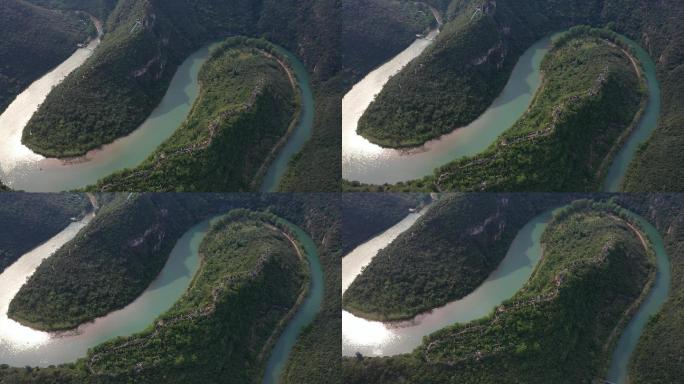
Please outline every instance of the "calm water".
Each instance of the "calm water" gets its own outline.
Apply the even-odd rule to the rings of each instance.
[[[283,55],[287,57],[297,79],[300,91],[300,95],[301,113],[297,125],[285,144],[279,151],[276,157],[269,167],[263,179],[260,189],[261,192],[275,192],[279,184],[287,169],[289,162],[294,155],[299,152],[312,135],[315,109],[314,102],[314,98],[308,73],[302,62],[294,55],[290,52],[280,47],[277,47],[278,51]]]
[[[640,145],[648,139],[656,128],[660,111],[661,102],[660,87],[656,74],[656,68],[655,64],[647,52],[639,45],[635,42],[621,35],[621,39],[636,51],[636,57],[642,65],[643,70],[647,83],[648,97],[649,97],[646,109],[639,123],[619,152],[610,167],[603,188],[604,192],[618,192],[621,188],[629,165]]]
[[[290,354],[302,330],[312,322],[320,310],[323,298],[324,290],[324,284],[323,271],[318,256],[317,249],[312,239],[299,227],[285,220],[281,219],[281,223],[288,225],[292,230],[305,251],[310,270],[310,282],[309,291],[305,300],[298,309],[294,317],[288,324],[276,343],[267,362],[265,374],[262,384],[275,384],[280,382],[279,378],[286,364]]]
[[[616,346],[606,380],[618,384],[628,384],[628,365],[642,333],[650,318],[659,311],[668,296],[671,280],[670,262],[664,248],[664,242],[657,229],[640,216],[632,214],[642,226],[644,232],[651,242],[656,254],[657,273],[655,282],[646,299],[642,304],[621,335]]]
[[[505,300],[513,296],[528,280],[541,255],[540,238],[552,215],[551,210],[534,218],[523,227],[516,236],[502,262],[489,278],[470,294],[463,298],[418,316],[411,321],[395,323],[385,323],[363,319],[355,316],[347,311],[343,311],[342,320],[342,354],[347,356],[354,355],[357,351],[368,356],[391,355],[411,352],[422,343],[423,337],[449,325],[467,322],[484,317]],[[360,272],[359,264],[369,262],[379,250],[388,244],[401,233],[400,229],[407,227],[408,216],[404,221],[354,250],[343,259],[342,280],[352,281]],[[350,256],[363,261],[345,264],[343,260]],[[370,242],[375,246],[367,246]]]
[[[456,159],[477,154],[493,143],[498,136],[513,125],[527,109],[541,82],[540,63],[550,47],[552,37],[547,37],[537,42],[523,54],[516,65],[508,82],[503,91],[484,114],[471,123],[439,138],[428,142],[421,147],[409,150],[387,149],[371,143],[356,133],[357,124],[359,119],[368,106],[390,78],[421,53],[431,42],[427,39],[419,39],[404,51],[382,66],[370,73],[345,95],[342,102],[342,135],[343,177],[348,180],[374,184],[393,183],[421,178],[433,173],[434,169]]]
[[[7,310],[10,301],[43,260],[53,254],[57,249],[75,236],[78,232],[91,218],[87,218],[78,223],[74,223],[44,244],[23,256],[0,275],[0,364],[7,364],[11,366],[44,366],[72,362],[86,355],[88,349],[114,337],[130,335],[144,330],[160,315],[171,307],[185,291],[198,267],[198,251],[200,243],[207,231],[211,220],[206,220],[192,227],[177,242],[160,274],[144,292],[133,302],[124,308],[97,319],[93,322],[81,325],[75,332],[61,333],[52,333],[37,331],[19,324],[7,318]]]
[[[177,129],[187,116],[198,94],[198,74],[202,64],[208,59],[211,46],[205,46],[186,59],[176,72],[165,95],[160,104],[142,125],[129,135],[88,153],[74,162],[67,163],[59,159],[44,158],[21,144],[21,136],[25,125],[52,88],[61,82],[66,75],[82,64],[90,55],[93,50],[79,50],[68,60],[24,91],[0,117],[0,178],[5,184],[14,189],[37,192],[47,192],[77,189],[95,183],[100,179],[116,171],[137,166]]]

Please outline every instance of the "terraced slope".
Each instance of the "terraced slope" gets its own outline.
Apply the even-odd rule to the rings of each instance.
[[[14,98],[29,85],[70,56],[77,48],[77,44],[85,42],[91,34],[95,32],[93,27],[86,15],[78,15],[72,12],[63,12],[40,7],[23,0],[5,0],[0,5],[0,55],[2,62],[0,69],[0,111],[4,111]]]
[[[137,296],[131,294],[131,284],[147,287],[159,273],[153,269],[160,262],[165,262],[169,252],[162,258],[155,252],[137,252],[125,241],[142,237],[151,228],[144,225],[164,215],[177,218],[176,224],[181,224],[180,220],[190,216],[193,220],[183,221],[184,230],[179,234],[171,229],[171,225],[160,219],[165,232],[160,248],[173,245],[179,236],[196,222],[239,208],[261,211],[267,210],[298,225],[314,240],[324,272],[324,297],[322,307],[316,318],[299,336],[282,375],[282,382],[301,384],[340,383],[339,358],[341,334],[340,301],[340,220],[337,201],[331,194],[267,194],[260,196],[245,194],[185,194],[113,195],[115,200],[106,204],[113,208],[122,205],[121,199],[129,199],[121,213],[106,213],[107,206],[83,231],[90,236],[78,244],[67,244],[63,249],[70,249],[76,265],[69,265],[68,258],[62,257],[54,264],[59,268],[52,277],[69,289],[63,290],[57,286],[50,286],[50,279],[43,279],[44,286],[35,288],[48,292],[57,292],[55,301],[70,300],[77,313],[108,312],[115,309],[114,303],[128,303]],[[0,365],[0,381],[11,383],[124,383],[138,380],[134,362],[130,362],[127,372],[114,378],[109,375],[92,375],[83,359],[73,364],[68,364],[55,368],[16,368]],[[93,294],[110,307],[90,306],[90,301],[73,301],[79,297],[87,297],[94,287]],[[96,229],[100,229],[103,245],[96,247],[102,252],[89,252],[87,248],[93,246]],[[106,214],[112,217],[123,216],[118,225],[101,221]],[[213,381],[208,380],[203,382],[224,382],[231,375],[225,372]],[[193,330],[204,328],[206,321],[186,325]],[[194,373],[192,366],[185,366],[187,376]],[[151,236],[157,240],[161,232],[152,230]],[[142,221],[140,225],[131,225],[127,220]],[[102,194],[100,198],[111,199],[112,194]],[[62,313],[49,315],[59,320]],[[200,370],[205,370],[206,366],[193,366]],[[215,354],[207,360],[215,361]],[[232,311],[224,315],[230,318]],[[148,240],[143,245],[151,245]],[[124,262],[129,257],[135,259]]]
[[[654,271],[654,255],[647,240],[641,236],[638,228],[613,207],[580,203],[556,216],[543,235],[544,257],[523,289],[484,319],[444,329],[426,338],[422,346],[411,354],[388,358],[344,358],[343,369],[346,383],[411,383],[415,382],[444,383],[567,383],[590,382],[602,375],[611,356],[611,347],[628,317],[629,310],[636,308]]]
[[[297,117],[298,89],[295,78],[286,59],[279,55],[273,46],[265,41],[242,38],[230,38],[216,49],[199,73],[200,93],[189,115],[181,127],[138,167],[120,172],[101,180],[90,189],[109,191],[243,191],[258,188],[261,176],[296,122]]]
[[[569,197],[549,195],[485,194],[457,194],[444,197],[410,228],[382,250],[354,281],[345,293],[343,300],[344,308],[357,315],[366,318],[386,321],[409,319],[427,310],[438,307],[465,296],[482,283],[497,267],[506,254],[510,244],[520,229],[535,216],[566,201]]]

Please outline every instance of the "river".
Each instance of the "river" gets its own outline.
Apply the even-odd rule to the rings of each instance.
[[[616,384],[628,384],[628,368],[632,355],[645,328],[651,317],[658,313],[668,296],[671,283],[671,273],[670,262],[664,247],[664,242],[657,229],[642,217],[632,213],[632,215],[641,226],[643,231],[651,242],[656,255],[656,263],[657,269],[655,282],[644,301],[623,331],[614,350],[606,380]]]
[[[22,133],[27,123],[54,86],[62,82],[66,76],[85,62],[99,43],[100,39],[94,39],[87,48],[80,49],[58,67],[35,82],[19,95],[0,116],[0,179],[12,189],[34,192],[54,192],[77,189],[92,185],[102,178],[122,169],[135,167],[141,163],[160,145],[171,136],[187,117],[199,93],[198,75],[202,66],[210,56],[211,48],[220,43],[206,45],[188,57],[178,68],[163,99],[143,124],[130,134],[89,152],[84,156],[66,161],[61,159],[47,158],[35,153],[21,143]],[[292,156],[299,151],[311,135],[313,128],[314,102],[309,78],[305,66],[292,54],[279,47],[278,49],[289,59],[298,80],[301,93],[302,112],[298,124],[269,167],[264,177],[262,189],[266,191],[274,190],[285,172]]]
[[[301,109],[297,124],[284,146],[278,152],[277,156],[272,162],[263,178],[260,190],[262,192],[276,192],[279,184],[285,174],[290,161],[295,154],[299,152],[310,138],[313,132],[314,116],[315,112],[314,97],[308,72],[302,62],[292,53],[276,45],[277,50],[288,59],[298,81],[300,96],[300,107]]]
[[[198,94],[198,74],[203,63],[208,59],[211,45],[200,49],[185,60],[177,70],[162,101],[143,124],[130,134],[100,148],[90,151],[84,156],[73,161],[65,161],[54,158],[46,158],[33,152],[21,143],[21,133],[30,118],[52,87],[60,83],[66,75],[59,77],[54,75],[55,70],[39,80],[40,84],[45,80],[45,85],[34,90],[35,83],[20,95],[17,99],[26,97],[29,102],[17,109],[12,109],[14,103],[0,117],[0,177],[6,185],[14,189],[35,192],[54,192],[81,188],[95,183],[100,179],[116,171],[137,166],[174,132],[187,116]],[[84,62],[87,57],[79,56],[77,61],[73,56],[59,67],[68,66],[68,72],[73,71]]]
[[[630,163],[633,159],[639,147],[642,143],[646,142],[656,128],[661,105],[661,99],[660,86],[657,77],[657,72],[655,64],[647,52],[637,43],[621,35],[621,40],[632,48],[636,54],[637,60],[641,63],[644,75],[647,83],[648,99],[645,111],[636,127],[613,160],[607,174],[603,187],[604,192],[616,192],[620,191]]]
[[[398,149],[384,148],[372,143],[356,133],[358,121],[366,109],[390,78],[426,49],[437,34],[433,31],[427,39],[419,39],[394,58],[370,73],[353,87],[342,99],[342,171],[344,179],[372,184],[394,183],[422,178],[433,173],[434,169],[464,156],[472,156],[481,152],[494,142],[498,136],[513,125],[527,109],[541,83],[541,75],[540,66],[543,58],[551,47],[551,37],[546,37],[533,44],[519,59],[503,91],[480,117],[471,123],[413,149]]]
[[[144,330],[160,315],[171,307],[184,293],[199,265],[198,250],[201,242],[209,227],[211,219],[206,220],[192,227],[178,240],[160,274],[138,298],[127,306],[89,323],[83,324],[74,331],[52,333],[33,330],[7,318],[7,309],[11,300],[44,259],[52,255],[57,249],[70,240],[89,222],[93,216],[89,216],[77,223],[73,223],[57,235],[32,251],[24,255],[0,275],[0,351],[0,364],[7,364],[11,366],[44,366],[73,362],[86,355],[88,349],[117,336],[127,336]]]
[[[280,223],[289,227],[293,232],[304,250],[309,267],[309,290],[304,301],[297,310],[295,316],[291,319],[274,346],[268,359],[262,384],[276,384],[280,382],[280,377],[300,334],[304,328],[311,324],[321,308],[324,292],[324,280],[322,267],[318,255],[318,251],[311,237],[299,227],[281,218]]]

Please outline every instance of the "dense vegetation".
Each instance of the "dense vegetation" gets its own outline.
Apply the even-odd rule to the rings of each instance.
[[[62,62],[77,49],[77,44],[85,42],[90,35],[92,24],[88,19],[86,15],[47,9],[33,5],[23,0],[5,0],[0,3],[0,56],[2,60],[0,67],[0,113],[5,110],[15,97],[20,93],[31,83]]]
[[[625,184],[625,189],[647,191],[661,190],[670,191],[682,190],[682,154],[679,149],[684,145],[684,136],[679,133],[682,122],[681,106],[682,52],[684,28],[684,4],[675,0],[668,0],[655,3],[645,0],[580,0],[566,1],[544,0],[523,1],[517,0],[457,0],[451,2],[447,16],[447,22],[436,42],[388,83],[362,120],[379,120],[372,126],[405,127],[409,130],[420,129],[434,136],[470,122],[484,111],[501,91],[515,63],[525,49],[544,35],[578,24],[607,26],[634,39],[644,47],[656,61],[662,89],[663,106],[658,129],[633,162]],[[417,184],[402,187],[406,190],[423,189]],[[382,112],[374,118],[376,109]]]
[[[84,195],[74,194],[37,194],[15,193],[0,193],[0,200],[0,260],[0,273],[24,254],[43,243],[55,235],[71,223],[72,218],[79,218],[87,211],[91,209],[87,199]]]
[[[300,57],[310,71],[316,94],[324,100],[316,108],[316,120],[313,137],[294,161],[284,187],[291,190],[333,190],[339,188],[339,122],[333,99],[339,96],[335,75],[338,69],[336,3],[330,0],[282,1],[258,1],[244,0],[225,2],[210,0],[193,1],[187,0],[151,1],[119,0],[107,20],[106,33],[101,44],[91,58],[54,89],[24,130],[34,135],[24,137],[26,144],[41,154],[62,157],[79,155],[128,133],[138,127],[159,103],[177,67],[189,54],[205,44],[230,36],[242,35],[263,37],[292,51]]]
[[[312,324],[304,330],[290,356],[282,378],[283,383],[299,384],[340,383],[339,371],[341,330],[340,305],[340,222],[337,195],[321,194],[267,194],[259,195],[237,194],[151,194],[140,197],[132,195],[125,210],[130,215],[139,220],[134,199],[149,199],[158,207],[146,213],[155,217],[162,212],[170,217],[182,218],[192,214],[193,219],[185,223],[185,231],[195,222],[238,208],[269,212],[286,219],[301,227],[311,236],[317,246],[325,277],[324,299],[322,308]],[[21,368],[0,367],[0,381],[10,383],[127,383],[135,380],[135,365],[130,365],[127,373],[114,378],[107,376],[91,375],[85,366],[86,358],[75,364],[68,364],[55,369]],[[113,271],[109,264],[103,269],[84,268],[71,271],[76,274],[69,279],[70,284],[77,289],[64,297],[85,296],[88,289],[96,284],[109,287],[111,302],[123,301],[122,296],[128,293],[128,288],[120,286],[119,281],[133,275],[132,271],[124,269]],[[101,231],[99,235],[105,243],[118,237],[120,245],[137,235],[112,223],[105,225],[102,220],[91,222],[90,227],[99,222]],[[129,195],[100,194],[97,201],[111,201],[101,210],[116,209]],[[147,270],[158,261],[157,254],[150,252],[139,257],[134,264]],[[104,263],[98,253],[88,252],[79,260],[85,264]],[[117,260],[124,258],[128,247],[124,246],[121,256],[116,254],[118,248],[103,249]],[[87,303],[74,303],[77,311],[82,312],[89,310]],[[202,345],[194,345],[187,353],[201,354]],[[200,321],[192,326],[199,332],[204,329],[205,323]],[[179,235],[172,236],[170,231],[164,241],[174,242]],[[53,290],[58,292],[58,301],[63,293],[56,285]],[[156,275],[149,274],[146,287]],[[68,279],[60,273],[54,279]],[[81,250],[69,244],[74,250],[74,254]],[[94,234],[94,230],[86,228],[87,232]],[[137,236],[145,234],[141,228]],[[177,333],[176,338],[182,339],[182,335]]]
[[[299,0],[289,2],[269,0],[268,12],[263,15],[260,21],[262,27],[270,25],[266,38],[288,48],[299,56],[309,69],[313,86],[315,102],[315,116],[312,136],[297,155],[292,158],[286,173],[280,183],[278,191],[321,192],[330,192],[339,191],[341,176],[341,133],[340,129],[342,92],[340,71],[341,63],[339,46],[341,19],[339,12],[339,2],[335,0]],[[278,20],[288,20],[288,35],[283,34],[283,29],[279,24]]]
[[[605,372],[616,337],[628,318],[629,308],[640,300],[649,278],[654,275],[653,254],[649,243],[642,243],[629,224],[629,219],[611,204],[597,206],[583,202],[557,216],[543,233],[544,256],[526,284],[512,299],[506,301],[487,317],[467,324],[458,324],[439,331],[427,337],[422,346],[411,354],[382,358],[343,358],[343,373],[346,383],[542,383],[567,383],[592,382]]]
[[[410,228],[377,254],[372,261],[354,281],[344,295],[343,304],[346,310],[363,317],[381,320],[396,320],[409,319],[420,313],[465,296],[482,283],[497,267],[506,254],[510,244],[521,228],[535,216],[566,201],[568,196],[528,194],[455,194],[445,196],[437,202]]]
[[[258,188],[263,174],[297,120],[295,112],[298,93],[296,81],[287,61],[273,46],[265,41],[242,38],[230,38],[212,52],[210,59],[203,66],[199,74],[200,92],[189,115],[181,127],[138,167],[116,173],[98,182],[92,189],[110,191],[242,191]]]
[[[684,150],[684,135],[682,131],[684,122],[684,2],[678,1],[652,2],[640,1],[633,5],[633,11],[624,17],[624,25],[640,25],[642,30],[640,36],[642,42],[656,62],[661,90],[661,112],[657,129],[646,144],[640,149],[630,167],[623,185],[623,190],[627,192],[642,191],[684,191]],[[615,4],[613,12],[619,12],[621,5]],[[645,18],[642,22],[639,18]]]

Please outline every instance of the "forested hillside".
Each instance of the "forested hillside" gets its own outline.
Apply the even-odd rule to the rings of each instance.
[[[647,283],[654,275],[654,256],[650,243],[641,241],[631,220],[612,205],[601,206],[583,203],[556,216],[542,236],[545,255],[524,287],[485,318],[443,329],[427,337],[419,348],[411,354],[380,358],[343,358],[343,372],[345,383],[535,383],[569,383],[592,382],[604,373],[611,356],[611,346],[616,340],[614,331],[624,326],[630,306],[640,301]]]
[[[114,7],[117,1],[118,0],[23,0],[46,8],[77,11],[85,11],[100,19],[105,19]]]
[[[199,382],[256,383],[260,382],[273,340],[282,329],[281,320],[285,319],[306,286],[306,262],[299,257],[297,250],[284,234],[289,229],[272,227],[274,223],[267,215],[238,211],[233,211],[213,225],[200,246],[201,265],[188,290],[174,306],[156,321],[154,328],[128,338],[118,339],[98,346],[83,364],[97,376],[106,375],[123,378],[129,375],[130,366],[138,366],[134,381],[142,383],[176,383]],[[145,342],[143,348],[136,345],[141,342]],[[226,357],[217,360],[216,356]]]
[[[172,136],[168,139],[138,167],[108,176],[90,189],[108,191],[245,191],[258,189],[263,175],[277,152],[298,120],[298,115],[301,109],[296,81],[287,59],[280,55],[271,44],[260,40],[232,38],[218,46],[199,73],[200,93],[187,119]]]
[[[460,159],[437,169],[434,175],[416,183],[441,190],[547,191],[597,191],[601,189],[609,166],[627,137],[635,127],[647,101],[647,97],[639,63],[627,47],[608,31],[576,27],[557,43],[542,63],[543,82],[529,109],[510,129],[501,134],[489,148],[476,156]]]
[[[0,4],[0,56],[3,60],[0,64],[0,113],[5,110],[15,97],[34,81],[62,62],[76,50],[79,43],[86,42],[94,30],[86,15],[52,10],[36,6],[24,0],[3,0]]]
[[[512,194],[454,194],[445,196],[437,202],[408,230],[379,252],[345,292],[343,302],[345,309],[366,318],[382,320],[398,320],[409,319],[420,313],[465,296],[482,283],[497,267],[506,254],[511,243],[521,228],[535,216],[567,201],[571,197],[566,195]]]

